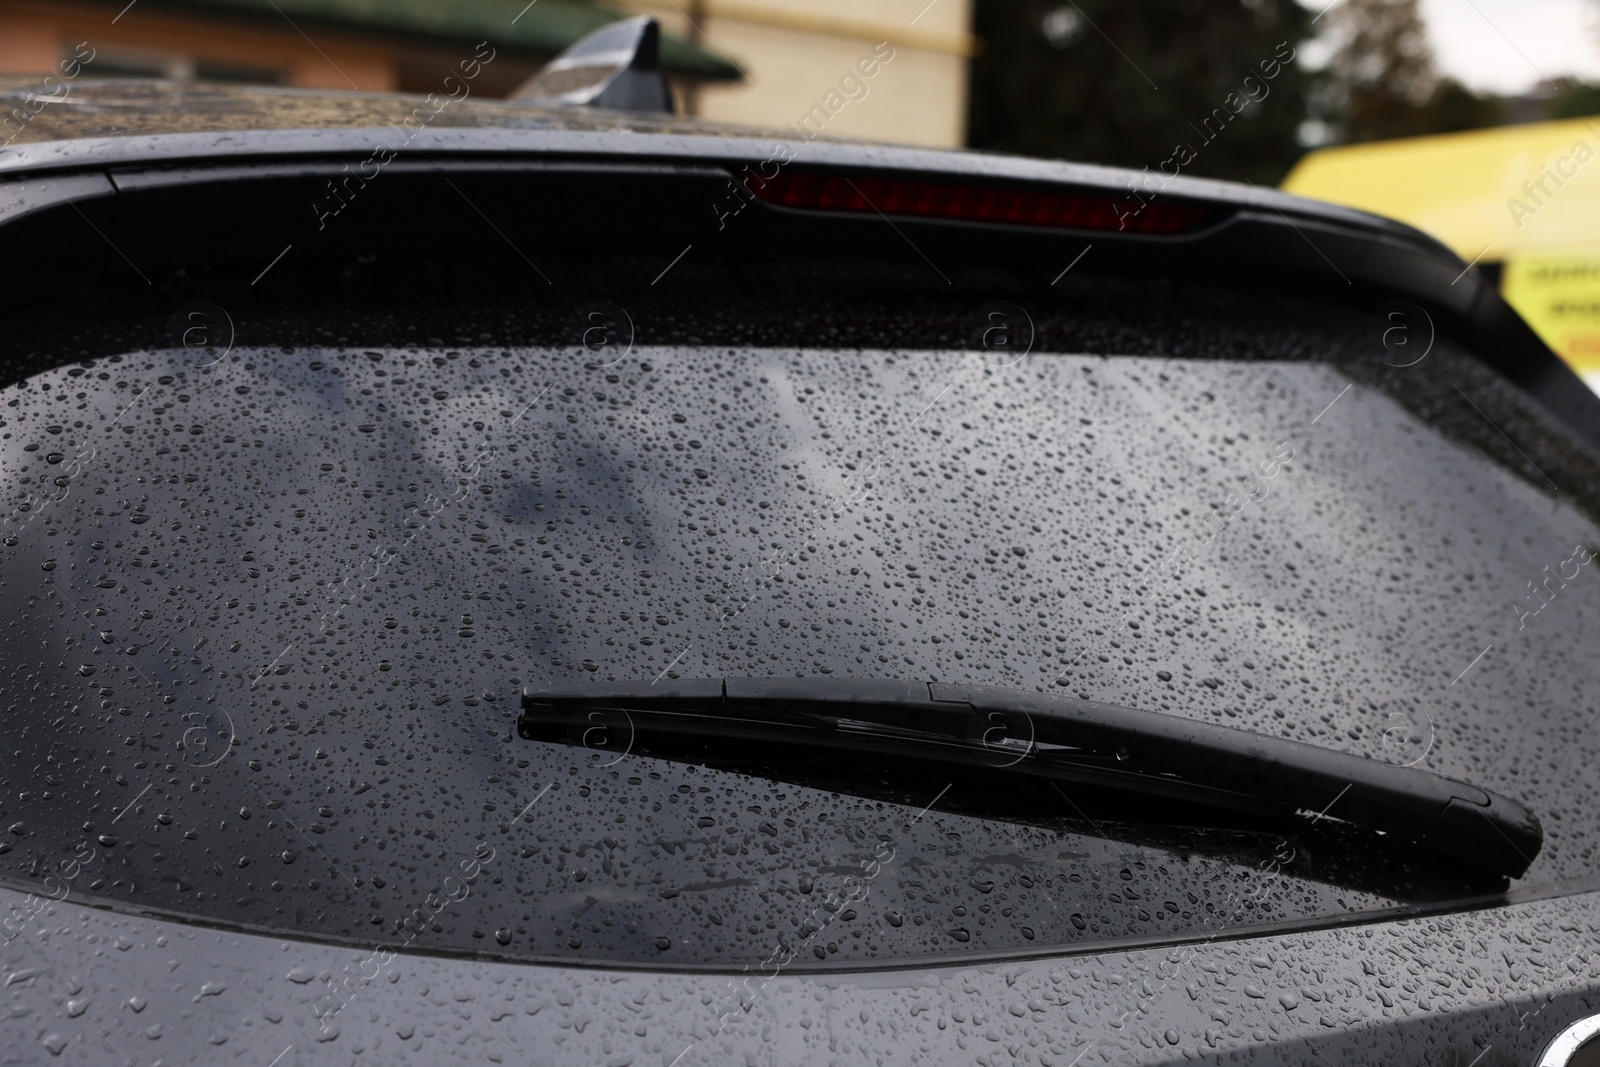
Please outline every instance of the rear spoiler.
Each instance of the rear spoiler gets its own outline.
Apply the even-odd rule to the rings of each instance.
[[[1151,190],[1149,173],[970,153],[840,143],[740,130],[722,132],[637,119],[612,126],[565,117],[591,108],[531,110],[522,128],[434,127],[418,130],[399,152],[393,127],[117,136],[0,148],[0,251],[14,267],[13,284],[0,291],[0,316],[75,289],[218,264],[264,267],[282,260],[514,248],[625,249],[672,258],[688,245],[757,254],[878,247],[886,217],[915,247],[939,251],[952,262],[1038,263],[1046,279],[1093,242],[1096,268],[1203,279],[1252,278],[1293,284],[1324,297],[1345,294],[1371,307],[1392,299],[1411,301],[1600,453],[1600,401],[1501,298],[1490,280],[1430,237],[1396,222],[1251,186],[1179,177]],[[873,191],[908,186],[957,187],[1010,204],[1002,218],[950,193],[935,212],[878,203]],[[1157,227],[1117,224],[1144,200],[1157,207],[1142,218],[1177,220]],[[845,184],[867,193],[871,210],[824,195]],[[1010,214],[1042,211],[1055,204],[1047,224]],[[1123,206],[1094,214],[1092,203]],[[394,96],[397,114],[413,102]]]

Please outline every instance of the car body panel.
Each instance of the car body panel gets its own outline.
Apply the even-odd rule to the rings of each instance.
[[[1598,1006],[1592,991],[1600,977],[1600,893],[1456,915],[1242,940],[1223,930],[1199,944],[988,966],[922,968],[827,976],[666,974],[461,960],[406,953],[381,966],[369,951],[117,915],[70,901],[46,903],[24,931],[4,946],[9,1041],[0,1063],[104,1064],[118,1061],[113,1044],[139,1064],[158,1056],[163,1064],[326,1064],[364,1062],[592,1064],[855,1063],[957,1065],[1228,1064],[1324,1062],[1393,1067],[1395,1044],[1428,1051],[1422,1063],[1532,1064],[1546,1041]],[[328,982],[359,975],[332,1014]],[[0,911],[29,906],[25,895],[0,889]]]

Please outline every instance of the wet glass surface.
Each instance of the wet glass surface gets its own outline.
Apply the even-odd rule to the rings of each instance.
[[[236,348],[221,357],[163,348],[42,372],[6,392],[0,453],[10,495],[1,574],[6,627],[0,688],[13,729],[0,770],[0,868],[10,880],[218,920],[416,947],[596,961],[734,966],[869,963],[960,953],[1022,952],[1362,912],[1450,893],[1401,864],[1388,884],[1353,888],[1311,843],[1262,834],[1099,824],[1067,805],[1020,820],[988,817],[957,779],[858,797],[817,784],[517,739],[518,691],[528,681],[758,675],[933,679],[1059,692],[1240,727],[1430,769],[1516,796],[1541,814],[1549,837],[1540,867],[1562,878],[1586,875],[1597,816],[1562,792],[1581,772],[1586,642],[1600,608],[1585,549],[1599,537],[1578,510],[1453,439],[1376,387],[1330,364],[1037,354],[1013,363],[992,353],[643,344],[603,364],[582,348],[451,346]]]

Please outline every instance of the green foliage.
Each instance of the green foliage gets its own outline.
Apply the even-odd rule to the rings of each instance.
[[[973,64],[969,142],[973,147],[1174,172],[1176,147],[1188,146],[1193,158],[1175,167],[1183,173],[1275,184],[1304,151],[1300,131],[1322,131],[1315,140],[1348,143],[1481,128],[1508,121],[1508,102],[1437,74],[1415,0],[1342,0],[1319,18],[1292,0],[1036,0],[976,0],[975,27],[987,48]],[[1561,104],[1584,114],[1600,112],[1600,90],[1578,87]],[[1246,77],[1267,90],[1260,100],[1231,115],[1229,102],[1247,94]],[[1320,69],[1310,70],[1299,53],[1316,36],[1328,60]],[[1267,82],[1262,65],[1276,54],[1297,56]]]
[[[1584,118],[1600,114],[1600,86],[1565,79],[1558,87],[1559,91],[1545,106],[1547,118],[1554,119]]]
[[[1504,123],[1508,117],[1508,108],[1505,101],[1491,94],[1477,94],[1452,78],[1443,78],[1437,85],[1423,111],[1422,133],[1448,133],[1488,127]]]
[[[1323,120],[1336,142],[1362,142],[1460,131],[1494,125],[1506,120],[1507,107],[1497,96],[1479,94],[1437,72],[1418,9],[1418,0],[1345,0],[1327,16],[1327,33],[1335,45],[1319,94],[1313,100],[1313,113]]]
[[[1302,153],[1295,134],[1308,113],[1308,94],[1315,78],[1298,59],[1279,65],[1276,78],[1265,80],[1262,64],[1296,52],[1310,36],[1312,13],[1291,0],[1150,0],[1135,5],[1117,0],[977,0],[975,26],[987,48],[974,62],[969,141],[974,147],[1158,170],[1180,144],[1189,145],[1194,158],[1180,169],[1184,174],[1227,177],[1274,185]],[[1241,101],[1254,85],[1260,102],[1248,104],[1214,135],[1217,109],[1230,112],[1229,93]]]

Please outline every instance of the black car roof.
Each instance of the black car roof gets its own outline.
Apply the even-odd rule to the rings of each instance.
[[[1135,183],[1154,180],[1161,195],[1272,209],[1356,227],[1413,244],[1460,262],[1444,245],[1412,227],[1368,213],[1258,187],[1182,175],[1153,177],[1131,169],[967,150],[937,149],[799,134],[798,130],[747,126],[681,117],[591,108],[553,107],[500,99],[464,98],[428,115],[427,124],[407,146],[407,151],[563,151],[735,161],[764,157],[773,141],[804,142],[804,163],[867,166],[966,177],[1048,182],[1128,191]],[[403,123],[428,97],[418,94],[320,90],[125,79],[78,83],[65,93],[41,94],[37,78],[0,77],[0,116],[32,100],[50,101],[11,138],[0,142],[0,176],[88,162],[115,164],[200,158],[215,160],[366,149],[377,135]]]

